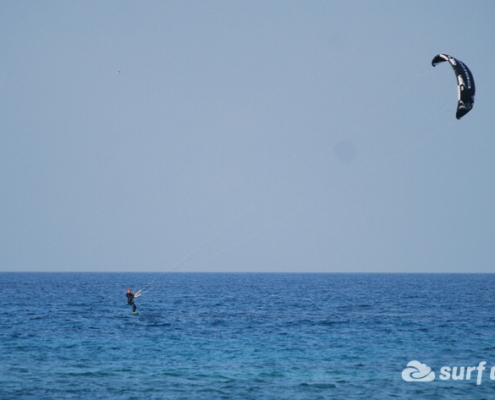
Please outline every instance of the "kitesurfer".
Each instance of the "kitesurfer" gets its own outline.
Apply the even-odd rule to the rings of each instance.
[[[137,307],[134,302],[134,297],[138,297],[132,293],[132,289],[128,288],[127,291],[126,298],[127,296],[127,301],[130,306],[132,306],[132,311],[133,313],[136,312]]]

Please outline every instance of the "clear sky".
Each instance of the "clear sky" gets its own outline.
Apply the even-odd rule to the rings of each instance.
[[[11,1],[0,1],[0,271],[79,271],[346,272],[495,272],[495,2],[491,1],[161,1]],[[463,60],[473,72],[477,86],[476,107],[460,121],[455,120],[457,91],[454,73],[448,63],[432,68],[430,59],[442,52]]]

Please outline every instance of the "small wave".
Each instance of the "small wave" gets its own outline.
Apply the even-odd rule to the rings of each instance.
[[[306,383],[301,383],[300,386],[307,387],[309,387],[319,389],[333,389],[337,387],[335,384],[329,383],[308,383],[304,382]]]
[[[350,323],[350,320],[348,319],[344,320],[326,320],[320,321],[319,320],[318,325],[325,326],[330,326],[335,325],[346,324]]]

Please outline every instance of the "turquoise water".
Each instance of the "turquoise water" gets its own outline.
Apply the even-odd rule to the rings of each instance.
[[[0,325],[0,399],[355,399],[489,399],[495,397],[495,380],[490,379],[491,366],[495,366],[495,275],[432,274],[119,274],[1,273],[0,278],[3,308]],[[401,373],[413,359],[426,364],[436,375],[431,382],[406,382]],[[441,379],[441,367],[475,367],[486,360],[481,383],[477,384],[477,371],[473,371],[470,379]],[[137,289],[153,281],[151,290],[135,300],[140,315],[133,316],[125,298],[126,287]]]

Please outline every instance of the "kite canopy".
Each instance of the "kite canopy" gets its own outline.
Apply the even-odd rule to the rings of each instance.
[[[473,75],[467,66],[461,61],[455,58],[445,54],[438,54],[433,58],[432,63],[433,67],[440,63],[447,61],[451,64],[457,79],[458,89],[458,105],[456,114],[456,118],[459,119],[465,115],[473,108],[475,97],[475,85]]]

